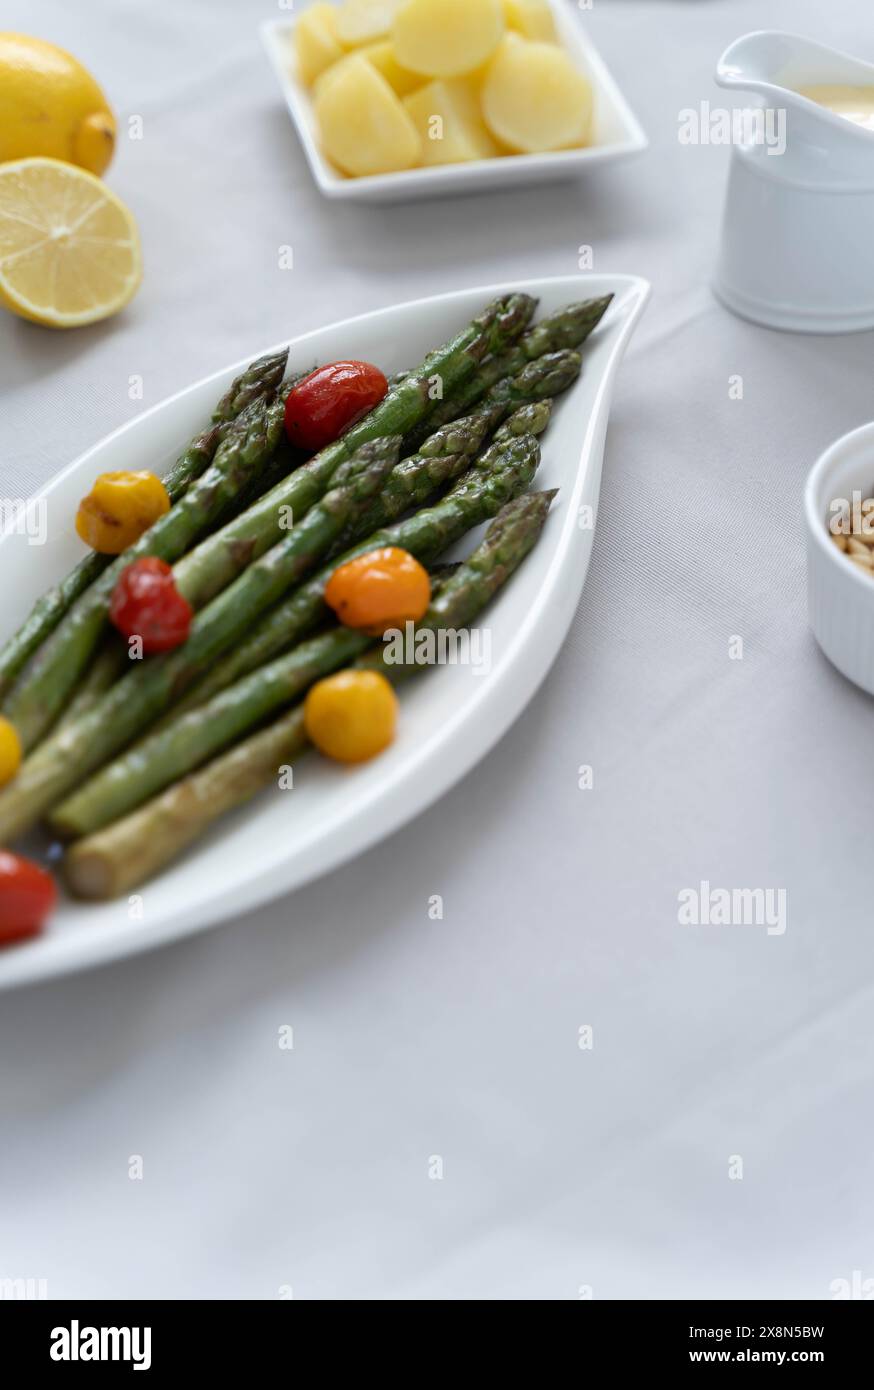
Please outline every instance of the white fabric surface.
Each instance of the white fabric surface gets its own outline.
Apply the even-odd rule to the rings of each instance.
[[[125,316],[94,329],[58,336],[3,316],[0,328],[2,492],[21,494],[142,407],[128,398],[128,376],[143,375],[146,405],[286,332],[447,287],[574,270],[581,243],[595,247],[595,269],[643,273],[656,293],[620,373],[591,575],[568,642],[541,692],[497,749],[451,795],[385,844],[294,897],[173,948],[3,998],[0,1022],[0,1276],[48,1278],[50,1296],[267,1297],[290,1285],[296,1298],[540,1298],[726,1296],[829,1297],[832,1280],[874,1275],[870,1097],[874,1074],[874,934],[871,929],[871,702],[838,676],[816,649],[806,622],[800,498],[807,469],[828,441],[874,415],[871,335],[825,339],[782,336],[731,318],[709,292],[728,151],[677,144],[678,111],[719,94],[711,75],[722,47],[749,28],[784,27],[874,57],[874,13],[866,0],[597,1],[586,23],[652,139],[648,154],[565,186],[385,209],[331,205],[316,194],[254,32],[269,4],[6,0],[2,27],[39,33],[73,49],[104,82],[122,118],[143,116],[143,141],[123,140],[109,180],[140,218],[147,266],[144,288]],[[678,925],[677,893],[698,884],[788,889],[788,931]],[[430,894],[444,894],[445,920],[428,919]],[[278,270],[280,245],[294,246],[295,271]],[[144,1180],[128,1179],[128,1156],[143,1155]],[[579,765],[594,767],[594,789],[577,789]],[[728,377],[743,375],[744,400],[729,400]],[[294,1027],[294,1051],[279,1050],[281,1026]],[[443,1181],[429,1180],[430,1156],[443,1156]],[[743,636],[744,660],[729,660],[731,636]],[[743,1157],[743,1180],[729,1179],[730,1155]],[[584,1024],[595,1029],[590,1052],[577,1045]]]

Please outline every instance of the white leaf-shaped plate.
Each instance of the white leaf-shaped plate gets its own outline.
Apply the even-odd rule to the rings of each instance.
[[[0,951],[0,988],[118,958],[191,933],[284,894],[353,857],[423,811],[484,756],[522,710],[546,674],[563,641],[584,584],[594,534],[583,509],[597,504],[610,399],[620,360],[650,292],[646,281],[628,275],[589,275],[476,288],[399,305],[338,323],[295,339],[290,346],[291,368],[342,358],[372,359],[389,374],[419,361],[431,347],[453,335],[492,298],[512,287],[539,297],[538,316],[575,300],[613,293],[616,298],[584,348],[584,371],[575,386],[560,399],[543,443],[543,460],[534,487],[560,489],[539,543],[482,618],[492,646],[488,674],[460,665],[439,667],[402,686],[399,736],[387,752],[366,766],[345,769],[313,754],[298,760],[292,790],[272,789],[213,828],[210,836],[142,890],[141,916],[126,899],[103,905],[80,904],[64,897],[42,937]],[[78,502],[98,473],[123,468],[165,471],[244,362],[259,354],[253,350],[241,361],[188,388],[119,429],[73,463],[46,488],[47,544],[33,548],[25,535],[7,535],[0,543],[0,591],[4,596],[2,637],[13,631],[39,595],[69,570],[82,551],[72,526]],[[481,537],[479,531],[467,536],[457,553],[466,554]]]

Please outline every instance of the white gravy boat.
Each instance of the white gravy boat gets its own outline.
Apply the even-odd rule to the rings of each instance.
[[[721,301],[741,316],[778,329],[832,334],[874,328],[874,133],[802,95],[799,89],[827,85],[874,88],[874,65],[792,34],[762,30],[740,38],[723,53],[715,78],[723,88],[750,93],[768,140],[748,129],[740,142],[734,141],[724,217],[721,248],[714,288]],[[770,139],[782,128],[786,140]]]

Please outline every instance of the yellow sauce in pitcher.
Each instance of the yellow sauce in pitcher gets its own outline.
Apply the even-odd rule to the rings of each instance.
[[[827,85],[823,84],[799,89],[799,94],[851,122],[874,132],[874,86]]]

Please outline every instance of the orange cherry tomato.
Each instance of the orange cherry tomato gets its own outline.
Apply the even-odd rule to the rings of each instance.
[[[52,877],[32,861],[6,851],[0,851],[0,945],[8,944],[39,933],[57,898],[57,891]]]
[[[401,628],[408,621],[418,621],[430,605],[431,587],[429,574],[414,557],[401,548],[387,547],[374,550],[349,561],[335,570],[326,586],[324,598],[344,625],[378,636],[390,628]]]

